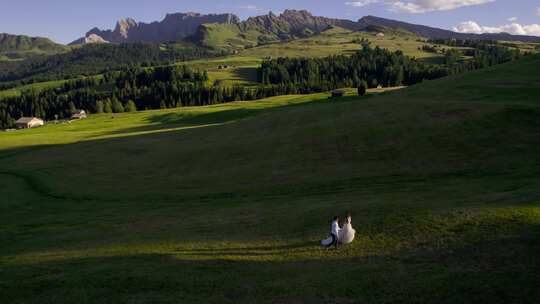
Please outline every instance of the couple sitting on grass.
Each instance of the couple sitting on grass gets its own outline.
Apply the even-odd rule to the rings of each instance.
[[[350,214],[349,214],[342,228],[339,225],[339,217],[335,216],[332,222],[331,226],[331,230],[330,237],[320,242],[322,245],[328,248],[333,246],[337,247],[339,243],[340,244],[347,244],[352,243],[355,237],[355,228],[354,230],[351,223],[352,219]]]

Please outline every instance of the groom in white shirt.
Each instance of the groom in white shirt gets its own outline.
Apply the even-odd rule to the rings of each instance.
[[[335,216],[332,222],[331,229],[331,235],[333,239],[331,244],[327,247],[331,247],[333,245],[337,248],[339,242],[338,238],[339,234],[339,232],[341,229],[339,225],[339,217],[337,216]]]

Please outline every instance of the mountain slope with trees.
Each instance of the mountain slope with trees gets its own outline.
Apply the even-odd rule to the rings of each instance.
[[[511,41],[534,42],[540,42],[540,37],[520,35],[513,35],[506,33],[486,33],[482,34],[460,33],[448,30],[422,25],[413,24],[395,20],[371,16],[367,16],[360,19],[358,22],[359,28],[365,28],[371,26],[380,26],[398,29],[404,29],[417,35],[425,38],[434,39],[450,39],[473,40],[488,40]]]

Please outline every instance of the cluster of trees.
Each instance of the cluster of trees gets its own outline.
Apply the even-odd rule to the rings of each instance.
[[[479,48],[480,46],[489,45],[497,45],[500,43],[496,40],[481,40],[459,39],[430,39],[426,42],[433,44],[448,45],[446,46],[458,47]]]
[[[117,45],[113,44],[91,44],[73,50],[69,52],[50,56],[41,56],[22,61],[0,61],[0,89],[8,89],[13,87],[31,83],[74,78],[82,76],[94,75],[131,66],[147,67],[187,60],[223,55],[224,53],[210,50],[193,45],[180,42],[160,45],[156,44],[134,43]]]
[[[418,50],[421,50],[425,52],[434,53],[438,53],[438,49],[436,45],[431,45],[433,46],[428,45],[424,45]]]
[[[497,45],[492,45],[486,44],[484,45],[480,45],[475,49],[454,49],[446,50],[445,57],[445,62],[450,74],[456,74],[468,71],[484,68],[498,64],[512,61],[523,56],[519,50]],[[462,56],[466,56],[471,57],[468,59],[462,59]]]
[[[297,86],[310,88],[314,91],[332,89],[342,87],[358,87],[364,80],[369,87],[386,86],[410,85],[426,79],[433,79],[448,75],[447,71],[444,67],[426,64],[406,56],[400,51],[392,52],[378,47],[372,48],[368,45],[363,45],[362,49],[350,56],[341,55],[322,58],[280,58],[263,62],[260,71],[260,79],[263,84],[286,84],[291,83]]]

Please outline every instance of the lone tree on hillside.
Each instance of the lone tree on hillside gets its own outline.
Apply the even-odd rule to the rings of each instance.
[[[360,96],[364,96],[366,94],[367,90],[367,83],[365,81],[361,81],[359,86],[358,89],[358,95]]]

